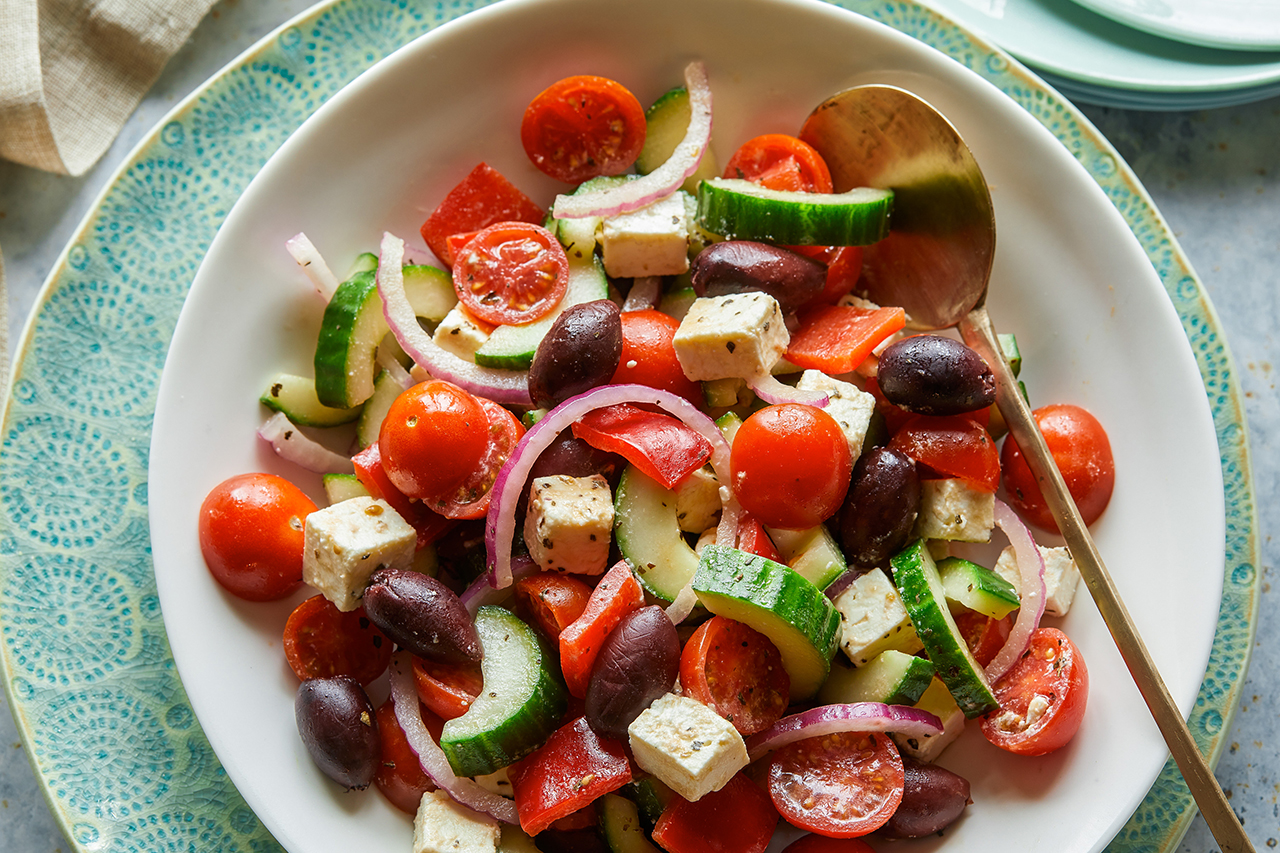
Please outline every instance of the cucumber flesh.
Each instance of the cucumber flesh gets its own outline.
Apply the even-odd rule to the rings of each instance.
[[[989,569],[960,558],[948,557],[936,563],[948,604],[968,609],[999,620],[1019,607],[1018,593],[1011,583]]]
[[[484,653],[482,664],[483,690],[466,713],[445,723],[439,742],[455,773],[461,776],[472,776],[492,773],[535,751],[555,730],[567,707],[566,690],[556,674],[557,663],[534,630],[512,613],[500,607],[480,607],[475,618],[475,625]]]
[[[730,239],[764,240],[784,245],[867,245],[877,242],[888,234],[893,191],[859,187],[840,194],[792,192],[772,190],[744,180],[718,178],[700,183],[698,191],[698,223],[708,231]]]
[[[847,562],[840,548],[824,524],[820,524],[815,527],[803,530],[786,530],[768,527],[767,532],[787,565],[821,589],[825,588],[848,569]]]
[[[378,264],[378,255],[371,252],[365,252],[358,255],[354,260],[346,276],[348,279],[361,272],[372,271],[376,271]]]
[[[354,474],[338,473],[327,473],[322,475],[322,484],[330,506],[348,499],[371,495]]]
[[[611,853],[659,853],[658,849],[648,840],[635,803],[618,794],[608,793],[596,801],[596,807],[604,840]]]
[[[686,134],[691,115],[691,111],[687,89],[682,86],[669,90],[650,106],[646,113],[646,133],[644,145],[636,163],[636,171],[642,175],[652,172],[668,160]],[[719,171],[716,159],[712,150],[708,149],[694,174],[687,178],[682,186],[686,192],[695,193],[700,182],[717,176]]]
[[[815,694],[827,677],[840,638],[840,616],[825,595],[813,584],[785,565],[732,548],[709,544],[703,550],[700,564],[693,580],[694,593],[709,611],[744,623],[768,637],[778,649],[791,682],[790,695],[793,701],[805,699]]]
[[[647,594],[670,603],[699,569],[699,559],[682,535],[679,526],[676,495],[631,465],[623,473],[615,493],[615,540],[622,555],[631,567]]]
[[[939,678],[944,682],[964,715],[970,719],[995,709],[998,705],[984,671],[971,654],[947,606],[942,583],[935,563],[922,539],[917,539],[896,555],[890,561],[902,600]]]
[[[919,700],[932,681],[935,669],[929,660],[895,650],[886,650],[863,667],[834,666],[819,695],[819,701],[826,704],[868,702],[902,705],[913,705]]]
[[[362,411],[361,407],[335,408],[324,405],[317,396],[315,380],[287,373],[276,373],[259,399],[262,404],[273,411],[282,412],[294,423],[305,426],[327,427],[348,423],[358,418]]]
[[[375,379],[373,393],[364,404],[357,421],[356,432],[357,441],[362,450],[378,440],[381,426],[392,403],[404,390],[388,371],[382,370]]]

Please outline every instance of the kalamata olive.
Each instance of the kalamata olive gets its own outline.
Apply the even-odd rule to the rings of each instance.
[[[483,651],[471,616],[456,594],[435,578],[414,571],[399,569],[381,569],[374,573],[364,594],[363,603],[367,616],[395,643],[414,654],[433,661],[449,664],[474,664],[482,661]]]
[[[774,297],[785,313],[797,310],[823,291],[826,281],[827,269],[822,263],[788,249],[750,241],[726,241],[710,245],[696,256],[691,266],[692,287],[699,296],[714,296],[751,291],[762,291]]]
[[[928,415],[956,415],[988,407],[995,402],[996,382],[991,369],[977,352],[957,340],[937,335],[920,335],[903,339],[887,347],[879,358],[877,380],[881,390],[888,401],[910,412]]]
[[[626,461],[619,455],[598,449],[573,435],[570,429],[565,429],[539,456],[531,468],[528,477],[529,482],[539,477],[562,475],[574,477],[587,477],[599,473],[614,485]]]
[[[904,794],[899,806],[891,818],[879,831],[884,836],[899,838],[917,838],[939,832],[957,819],[970,801],[970,785],[967,780],[951,771],[933,764],[923,764],[903,756],[905,779]]]
[[[567,308],[555,321],[537,349],[529,373],[529,390],[534,403],[537,407],[551,408],[569,398],[608,382],[617,369],[622,349],[622,326],[618,307],[609,300],[598,300]]]
[[[370,784],[378,767],[381,745],[375,710],[359,682],[348,676],[308,679],[300,685],[295,698],[295,719],[302,741],[313,760],[325,775],[347,788],[364,789]]]
[[[847,558],[854,565],[868,567],[880,565],[904,546],[916,517],[921,497],[920,481],[914,460],[902,453],[888,448],[877,447],[861,455],[854,467],[850,486],[841,517],[841,540]]]
[[[650,605],[633,611],[623,618],[605,640],[593,665],[585,701],[586,720],[596,732],[626,741],[628,727],[652,702],[670,690],[678,674],[680,647],[675,627],[660,606]]]

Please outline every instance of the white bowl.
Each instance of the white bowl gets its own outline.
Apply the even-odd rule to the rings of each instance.
[[[795,132],[812,106],[841,88],[873,81],[912,89],[939,107],[968,140],[992,187],[1000,237],[988,304],[998,329],[1018,334],[1032,401],[1084,404],[1108,427],[1117,462],[1117,485],[1110,507],[1093,531],[1175,700],[1189,711],[1203,674],[1215,628],[1223,571],[1224,508],[1218,454],[1203,386],[1177,317],[1139,243],[1097,185],[1049,133],[1000,92],[950,59],[890,29],[834,7],[796,0],[509,0],[441,27],[396,53],[338,94],[294,134],[247,188],[209,249],[178,324],[161,384],[151,455],[150,506],[156,575],[169,639],[192,706],[231,779],[277,839],[293,853],[409,850],[411,823],[375,793],[344,793],[313,766],[294,729],[295,680],[284,661],[279,637],[293,601],[251,605],[224,594],[203,566],[196,534],[197,509],[209,488],[234,473],[264,469],[290,476],[319,498],[318,480],[280,462],[253,434],[265,416],[256,399],[273,371],[309,372],[321,307],[282,245],[303,229],[336,268],[375,246],[386,229],[421,247],[416,229],[446,191],[482,159],[546,205],[558,188],[527,161],[518,142],[519,119],[532,96],[562,76],[587,72],[617,78],[647,104],[675,84],[689,59],[705,60],[715,95],[715,147],[722,163],[743,140],[764,132]],[[1084,589],[1062,626],[1083,650],[1093,681],[1088,715],[1073,744],[1039,760],[1014,757],[987,745],[974,726],[940,761],[972,782],[974,805],[944,837],[910,843],[911,849],[985,849],[1081,853],[1100,850],[1131,815],[1168,754]]]

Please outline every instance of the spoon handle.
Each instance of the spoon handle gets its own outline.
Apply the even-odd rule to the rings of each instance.
[[[960,321],[959,328],[966,342],[983,356],[997,377],[997,404],[1013,438],[1017,441],[1087,586],[1131,674],[1222,853],[1254,853],[1254,848],[1205,760],[1197,748],[1185,722],[1155,666],[1107,570],[1025,401],[999,346],[996,334],[985,306],[981,304]]]

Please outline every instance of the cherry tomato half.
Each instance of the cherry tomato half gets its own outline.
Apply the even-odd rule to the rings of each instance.
[[[558,239],[541,226],[523,222],[509,221],[492,225],[478,232],[456,255],[452,272],[455,292],[466,309],[477,318],[492,325],[525,324],[545,316],[561,301],[568,284],[568,259]]]
[[[653,838],[667,853],[763,853],[769,843],[778,822],[778,815],[767,794],[740,771],[723,787],[691,802],[677,796],[663,811],[654,828]]]
[[[475,519],[483,517],[487,513],[498,472],[508,460],[525,431],[523,425],[509,410],[485,398],[476,398],[488,420],[488,444],[484,456],[463,484],[452,494],[428,502],[431,509],[448,519]]]
[[[305,518],[318,508],[297,486],[274,474],[251,473],[233,477],[216,486],[205,498],[199,513],[198,531],[202,554],[214,578],[231,593],[245,600],[266,601],[284,598],[301,585]]]
[[[621,313],[623,344],[618,366],[611,380],[611,384],[635,383],[661,389],[685,398],[698,405],[702,404],[701,385],[686,377],[675,351],[673,340],[680,323],[672,317],[654,309]]]
[[[1091,524],[1102,514],[1109,502],[1115,482],[1115,467],[1108,436],[1096,418],[1085,409],[1070,404],[1057,404],[1036,409],[1033,414],[1042,433],[1086,524]],[[1015,441],[1010,436],[1002,447],[1001,460],[1005,472],[1004,480],[1010,503],[1030,522],[1046,530],[1058,531],[1036,481]]]
[[[646,121],[643,109],[633,94],[622,85],[610,79],[591,75],[578,75],[560,80],[536,96],[526,109],[521,126],[521,142],[532,163],[549,177],[569,183],[580,183],[596,176],[621,174],[632,166],[642,150],[646,133]]]
[[[1088,672],[1083,658],[1073,643],[1057,628],[1041,627],[1033,631],[1028,649],[992,687],[1000,707],[983,718],[981,724],[982,734],[994,745],[1012,753],[1023,755],[1043,755],[1065,746],[1077,732],[1084,715],[1088,694]]]
[[[389,699],[375,712],[379,730],[381,749],[378,765],[373,781],[375,785],[393,806],[411,815],[416,815],[423,794],[437,788],[422,768],[417,755],[410,746],[395,716],[393,702]],[[427,711],[422,714],[428,730],[438,742],[443,722]]]
[[[547,572],[521,578],[515,585],[515,596],[520,610],[529,614],[546,637],[557,641],[564,628],[579,618],[587,606],[592,590],[587,584],[577,578],[555,572]]]
[[[833,184],[829,169],[822,157],[813,147],[799,139],[785,134],[766,134],[747,141],[732,156],[726,166],[723,177],[748,180],[773,190],[819,193],[832,193]]]
[[[840,507],[849,485],[852,465],[847,441],[835,420],[820,409],[802,404],[783,404],[765,407],[747,418],[735,435],[730,459],[733,490],[743,508],[768,526],[789,529],[808,529],[832,516]]]
[[[910,418],[893,436],[888,446],[907,455],[941,475],[961,479],[973,488],[993,492],[998,488],[1000,475],[1000,457],[994,442],[984,428],[971,418],[964,416],[932,416],[921,415]]]
[[[861,837],[880,827],[892,816],[903,796],[905,775],[901,757],[887,734],[862,732],[840,732],[804,739],[785,746],[775,752],[768,766],[769,793],[780,814],[794,826],[819,834],[834,837]]]
[[[465,713],[479,694],[484,683],[480,665],[455,665],[426,661],[415,656],[412,667],[415,681],[415,687],[421,702],[431,712],[444,720],[453,719]]]
[[[785,713],[789,700],[790,681],[777,648],[768,638],[741,622],[717,615],[702,624],[685,644],[680,661],[680,682],[685,694],[712,708],[745,736],[764,731]]]
[[[378,442],[383,470],[392,483],[407,497],[430,500],[450,495],[462,486],[481,464],[489,447],[489,419],[484,408],[474,396],[448,382],[433,380],[410,387],[393,402],[381,426]]]
[[[348,612],[341,611],[323,595],[316,595],[302,602],[289,616],[283,634],[284,653],[291,668],[300,680],[341,675],[348,675],[366,686],[384,672],[389,664],[394,645],[366,616],[362,606]]]

